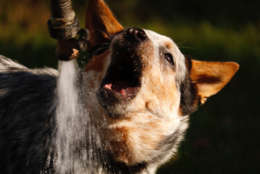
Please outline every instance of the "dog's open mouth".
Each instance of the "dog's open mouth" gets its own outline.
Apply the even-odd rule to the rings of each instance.
[[[141,84],[140,80],[141,76],[141,64],[136,56],[125,57],[123,56],[115,56],[112,58],[112,62],[102,83],[99,92],[99,96],[102,101],[100,102],[104,105],[112,105],[117,103],[128,102],[136,96],[140,88]]]
[[[124,81],[116,83],[112,84],[114,83],[109,83],[104,85],[104,89],[105,89],[112,92],[117,93],[119,94],[117,95],[121,95],[124,98],[130,99],[135,96],[136,93],[138,89],[137,87],[129,87],[126,82],[122,82]]]

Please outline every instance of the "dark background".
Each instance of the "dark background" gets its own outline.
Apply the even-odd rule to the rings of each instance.
[[[237,61],[241,66],[240,70],[230,83],[217,95],[209,99],[207,103],[197,112],[191,116],[191,126],[177,156],[160,170],[159,173],[168,174],[260,174],[260,125],[259,103],[260,51],[260,1],[224,0],[213,1],[201,0],[159,0],[106,0],[124,26],[137,26],[151,29],[172,37],[184,53],[202,60],[212,60]],[[0,0],[0,54],[10,57],[30,67],[58,66],[55,57],[55,41],[48,36],[46,22],[49,17],[49,1],[41,0]],[[74,4],[83,25],[84,23],[84,12],[87,0],[75,0]]]

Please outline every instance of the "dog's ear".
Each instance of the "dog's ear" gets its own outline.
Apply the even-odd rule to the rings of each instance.
[[[191,59],[190,76],[192,83],[196,86],[198,94],[200,98],[200,103],[203,104],[206,102],[207,98],[219,92],[231,79],[238,70],[239,69],[239,65],[237,63],[233,62],[215,62],[201,61]]]
[[[86,27],[89,31],[90,36],[89,43],[92,48],[97,45],[107,40],[109,40],[109,37],[114,34],[123,30],[122,26],[116,19],[109,8],[103,0],[89,0],[86,16]]]

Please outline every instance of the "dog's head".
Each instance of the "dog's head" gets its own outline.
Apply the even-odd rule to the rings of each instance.
[[[217,93],[227,84],[238,69],[238,64],[231,62],[210,62],[194,60],[184,56],[172,39],[149,30],[134,28],[124,29],[116,20],[106,5],[102,0],[94,0],[89,3],[86,25],[90,34],[89,47],[93,54],[92,60],[87,66],[87,71],[95,75],[95,82],[92,87],[96,90],[98,103],[104,112],[104,122],[101,127],[103,139],[107,149],[112,155],[114,160],[132,166],[140,164],[154,163],[161,163],[168,159],[171,154],[175,152],[178,144],[187,126],[188,115],[195,111],[197,107],[205,102],[207,98]]]

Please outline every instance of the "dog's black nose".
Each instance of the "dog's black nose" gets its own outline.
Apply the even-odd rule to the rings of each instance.
[[[130,28],[126,30],[126,36],[130,39],[134,39],[136,41],[143,41],[147,39],[147,36],[144,30],[143,29],[135,28]]]

